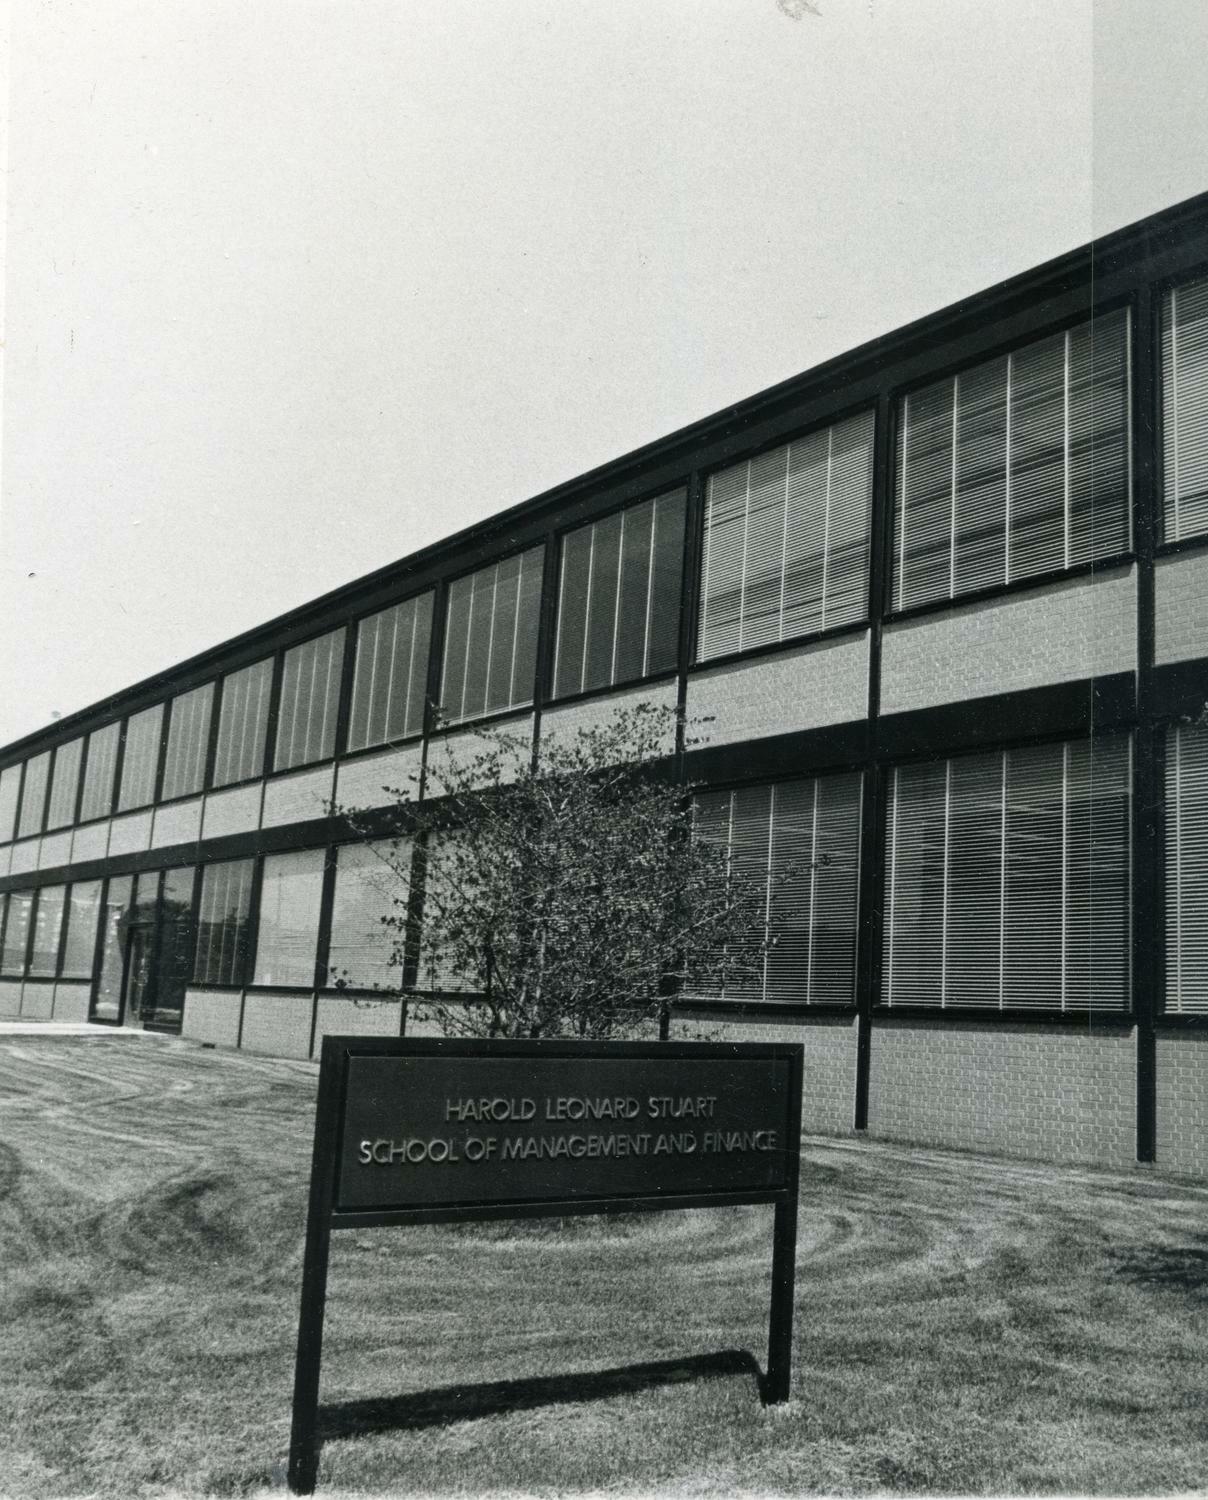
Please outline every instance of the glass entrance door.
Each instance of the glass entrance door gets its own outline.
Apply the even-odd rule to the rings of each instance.
[[[122,1025],[141,1028],[154,1009],[154,979],[151,962],[153,950],[154,927],[148,924],[139,924],[128,927],[126,938],[126,960],[122,1018]]]

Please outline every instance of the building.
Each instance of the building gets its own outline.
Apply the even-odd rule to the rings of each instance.
[[[792,908],[761,983],[705,1006],[682,1002],[676,1025],[703,1011],[727,1037],[790,1036],[806,1043],[806,1127],[1115,1165],[1141,1161],[1208,1177],[1208,423],[1208,194],[907,326],[202,654],[0,751],[0,1014],[160,1026],[221,1045],[307,1057],[327,1031],[398,1031],[402,1007],[372,995],[381,973],[369,852],[329,807],[379,802],[475,720],[505,721],[537,736],[641,698],[677,704],[710,721],[708,742],[686,753],[704,827],[757,870],[808,855],[776,900]]]

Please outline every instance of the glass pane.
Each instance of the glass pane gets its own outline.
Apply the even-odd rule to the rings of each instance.
[[[96,994],[92,1011],[93,1018],[115,1022],[120,1019],[124,953],[124,936],[129,912],[133,903],[135,882],[130,876],[122,876],[109,879],[102,910],[103,930],[101,961]]]
[[[251,860],[212,864],[204,870],[194,969],[194,976],[198,983],[232,986],[243,983],[248,945],[248,923],[253,865]]]
[[[213,784],[218,787],[249,779],[262,774],[273,661],[269,658],[229,675],[223,680]]]
[[[163,704],[158,704],[128,719],[118,809],[124,811],[147,805],[153,800],[163,717]]]
[[[54,977],[57,969],[58,950],[65,904],[66,888],[62,886],[43,887],[38,893],[34,921],[34,934],[28,973],[36,977]]]
[[[0,844],[8,842],[14,835],[20,784],[21,767],[19,763],[0,770]]]
[[[114,779],[118,744],[121,726],[119,721],[91,734],[88,738],[81,817],[81,822],[107,816],[112,808]]]
[[[55,753],[51,792],[46,827],[51,830],[68,826],[74,821],[76,801],[84,741],[79,739],[57,748]]]
[[[158,944],[154,1006],[147,1018],[162,1026],[179,1027],[182,1018],[185,992],[192,970],[196,930],[192,913],[193,896],[196,872],[191,866],[165,871],[160,902]]]
[[[274,761],[275,769],[281,770],[329,758],[333,755],[345,632],[342,628],[293,648],[285,654]]]
[[[391,855],[390,846],[342,845],[338,853],[328,966],[328,985],[340,988],[398,990],[402,980],[402,965],[390,961],[402,946],[409,886],[397,875],[388,860],[409,859],[406,853]]]
[[[203,785],[214,685],[210,683],[172,700],[163,785],[161,795],[164,800],[187,795],[199,791]]]
[[[67,915],[67,934],[62,972],[63,978],[78,979],[89,979],[92,975],[97,927],[100,912],[101,880],[74,884],[70,891]]]
[[[253,982],[260,985],[313,986],[315,977],[315,961],[325,859],[325,850],[313,850],[265,858],[259,913],[259,926]]]
[[[24,971],[33,899],[33,892],[11,892],[9,896],[3,946],[0,956],[0,972],[9,976],[21,976]]]
[[[24,837],[42,831],[50,764],[50,752],[44,752],[26,763],[19,824],[19,836]]]
[[[416,735],[422,731],[433,600],[430,592],[362,620],[358,627],[348,746],[351,751]]]

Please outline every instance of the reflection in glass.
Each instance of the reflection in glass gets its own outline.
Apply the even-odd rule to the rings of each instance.
[[[71,887],[67,911],[67,933],[62,971],[62,978],[87,980],[92,974],[97,926],[100,913],[101,880],[76,883]]]
[[[313,986],[319,915],[326,851],[319,849],[265,858],[259,913],[259,925],[253,983],[261,985]]]

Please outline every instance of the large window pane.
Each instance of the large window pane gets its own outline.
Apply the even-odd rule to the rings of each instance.
[[[24,972],[34,896],[31,891],[16,891],[9,894],[3,944],[0,954],[0,972],[7,976],[21,976]]]
[[[443,718],[454,723],[532,703],[544,549],[536,548],[522,555],[511,557],[451,584],[449,591],[441,697]]]
[[[275,769],[281,770],[329,758],[333,755],[344,646],[344,632],[342,628],[293,648],[285,654],[274,763]]]
[[[1118,554],[1130,548],[1131,479],[1129,453],[1129,320],[1124,310],[1112,312],[931,385],[903,398],[899,414],[897,490],[894,517],[894,607],[899,609],[950,598]]]
[[[1208,278],[1170,290],[1164,301],[1162,326],[1164,535],[1167,542],[1208,533]]]
[[[64,978],[85,980],[91,978],[93,967],[98,919],[99,921],[102,881],[96,880],[74,884],[70,889],[67,911],[67,931],[62,972]]]
[[[55,752],[51,788],[46,827],[51,830],[68,826],[75,820],[75,809],[84,741],[77,739],[57,748]]]
[[[263,871],[255,965],[253,983],[263,985],[312,986],[315,978],[315,961],[325,859],[324,850],[311,850],[265,858]]]
[[[422,732],[433,604],[433,595],[429,592],[360,621],[358,628],[348,747],[352,751],[402,739]]]
[[[196,929],[193,918],[193,900],[196,872],[192,867],[165,870],[159,906],[154,1005],[144,1018],[153,1020],[157,1026],[179,1027],[183,1013],[184,996],[193,968]]]
[[[248,925],[253,869],[253,861],[245,860],[208,865],[204,871],[199,915],[194,976],[198,983],[234,986],[245,982],[249,936]]]
[[[209,683],[173,699],[171,706],[163,783],[160,797],[166,800],[200,791],[203,785],[214,685]]]
[[[5,768],[0,774],[0,844],[8,842],[15,835],[17,809],[20,787],[21,765],[17,764]]]
[[[272,659],[268,658],[227,676],[223,681],[213,785],[219,787],[263,774],[265,741],[273,667]]]
[[[32,976],[45,978],[54,977],[57,969],[58,952],[65,906],[66,888],[62,886],[42,887],[37,895],[34,919],[34,932],[28,973]]]
[[[101,961],[92,1013],[94,1019],[117,1022],[120,1018],[125,951],[125,935],[137,896],[138,878],[122,876],[111,878],[107,884],[102,911],[103,931]]]
[[[874,417],[870,411],[710,476],[706,506],[698,658],[703,660],[859,621],[867,616],[868,545],[872,487]]]
[[[685,500],[682,491],[631,506],[622,512],[568,534],[562,541],[559,578],[558,625],[555,652],[555,694],[562,696],[644,677],[673,668],[676,658]]]
[[[1165,1008],[1168,1013],[1208,1015],[1208,725],[1199,724],[1174,727],[1167,731],[1165,832],[1166,858],[1166,981]]]
[[[725,850],[730,871],[762,888],[766,916],[759,930],[750,934],[750,973],[738,978],[713,998],[805,1005],[854,1004],[859,874],[861,778],[858,772],[698,795],[695,813],[695,835]]]
[[[24,837],[42,831],[50,767],[50,752],[44,752],[26,762],[19,823],[19,836]]]
[[[163,704],[157,704],[128,719],[127,723],[118,810],[125,811],[147,805],[153,801],[163,718]]]
[[[402,983],[402,966],[390,961],[404,939],[400,926],[392,925],[399,917],[405,918],[408,889],[387,860],[399,861],[400,852],[392,854],[389,846],[357,844],[341,846],[338,855],[328,963],[328,985],[343,988],[397,991]]]
[[[118,721],[90,734],[88,738],[81,812],[81,822],[106,816],[111,812],[112,808],[117,752],[121,726]]]
[[[892,778],[887,831],[885,954],[882,1000],[891,1005],[1124,1011],[1129,1007],[1130,879],[1130,743],[1127,736],[1109,736],[898,767]]]

